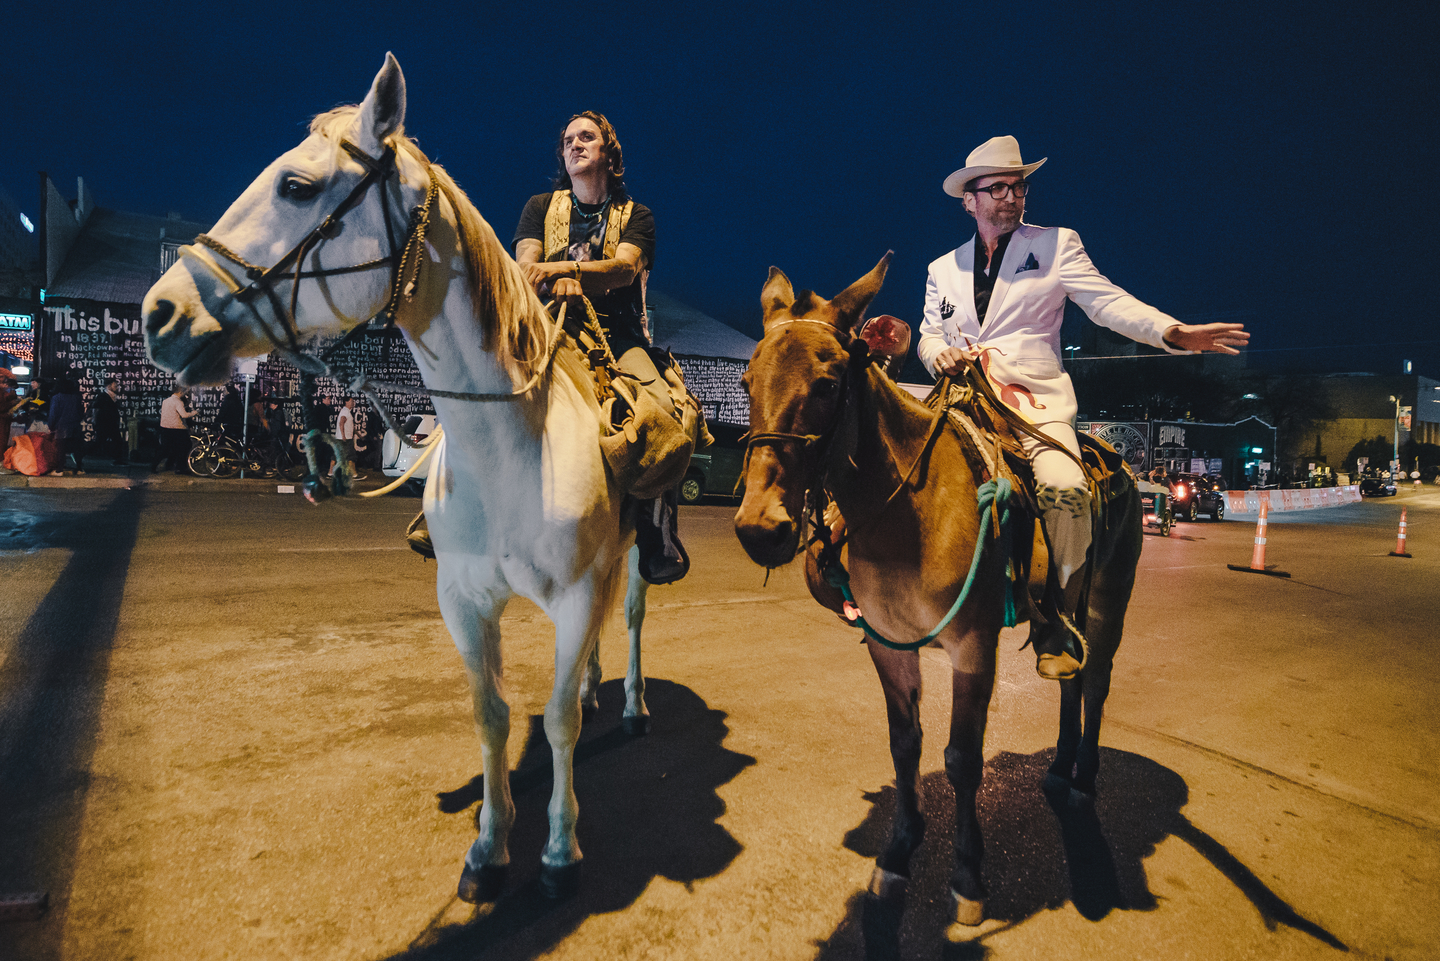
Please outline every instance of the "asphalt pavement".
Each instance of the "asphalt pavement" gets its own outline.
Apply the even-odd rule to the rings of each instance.
[[[1253,518],[1179,524],[1168,539],[1149,534],[1108,707],[1096,815],[1052,811],[1038,787],[1055,734],[1057,687],[1037,678],[1020,631],[1004,631],[981,800],[990,901],[979,929],[946,926],[952,798],[942,770],[950,671],[939,651],[923,651],[927,836],[903,907],[874,902],[862,894],[894,804],[880,688],[857,634],[809,600],[795,566],[766,574],[746,560],[731,531],[732,502],[683,509],[682,530],[696,566],[682,583],[651,590],[644,652],[653,734],[630,740],[619,729],[626,644],[618,610],[602,645],[602,714],[585,728],[576,763],[584,873],[579,896],[551,903],[535,883],[551,777],[539,717],[550,690],[553,630],[531,603],[515,600],[503,619],[516,805],[510,884],[500,902],[477,910],[453,898],[478,796],[479,757],[463,672],[434,603],[434,568],[406,550],[402,535],[419,499],[339,500],[317,508],[271,483],[136,479],[125,487],[0,488],[0,895],[44,889],[51,905],[41,920],[0,924],[0,958],[152,959],[785,958],[1434,958],[1440,939],[1440,786],[1436,672],[1427,667],[1440,631],[1440,494],[1428,492],[1313,512],[1271,515],[1266,562],[1289,579],[1230,571],[1251,560]],[[1410,559],[1391,557],[1401,507],[1408,508]]]

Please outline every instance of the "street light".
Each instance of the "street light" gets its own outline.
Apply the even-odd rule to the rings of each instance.
[[[1400,413],[1400,398],[1395,395],[1389,395],[1389,400],[1395,403],[1395,409],[1393,429],[1394,442],[1392,466],[1392,478],[1398,474],[1399,465],[1398,446],[1398,437]]]

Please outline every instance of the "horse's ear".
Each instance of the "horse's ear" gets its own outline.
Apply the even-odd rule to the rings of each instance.
[[[779,268],[772,266],[766,283],[762,289],[761,300],[764,316],[764,323],[768,327],[773,315],[793,304],[795,299],[793,288],[788,278]]]
[[[393,53],[387,53],[385,63],[373,81],[371,89],[361,104],[357,120],[356,143],[361,149],[373,157],[383,153],[385,140],[399,130],[403,124],[406,110],[406,88],[402,71]]]
[[[836,324],[846,331],[858,324],[863,318],[864,312],[882,286],[893,252],[889,250],[872,270],[830,301],[830,305],[837,312]]]

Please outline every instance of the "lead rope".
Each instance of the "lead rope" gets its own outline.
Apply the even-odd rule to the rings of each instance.
[[[899,651],[915,651],[932,643],[949,625],[967,601],[974,586],[989,539],[982,534],[978,537],[965,583],[951,607],[938,624],[925,636],[913,642],[894,642],[883,636],[869,624],[856,604],[849,583],[849,575],[836,555],[825,561],[826,549],[822,549],[821,566],[827,583],[839,590],[845,600],[844,615],[853,625],[861,627],[868,637],[887,648]],[[977,502],[981,515],[980,531],[990,528],[992,517],[998,517],[996,543],[1004,564],[1004,627],[1014,627],[1017,621],[1011,573],[1009,536],[1011,484],[1008,478],[1001,477],[984,482],[977,491]]]

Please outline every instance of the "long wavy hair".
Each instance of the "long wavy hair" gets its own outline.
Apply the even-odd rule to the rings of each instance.
[[[618,202],[624,202],[628,194],[623,178],[624,174],[623,150],[613,126],[604,115],[594,111],[584,111],[569,118],[561,129],[556,146],[557,172],[551,188],[557,190],[569,189],[572,185],[571,177],[566,170],[564,159],[564,135],[570,124],[579,119],[588,119],[599,128],[606,157],[609,162],[607,186],[610,197]]]

